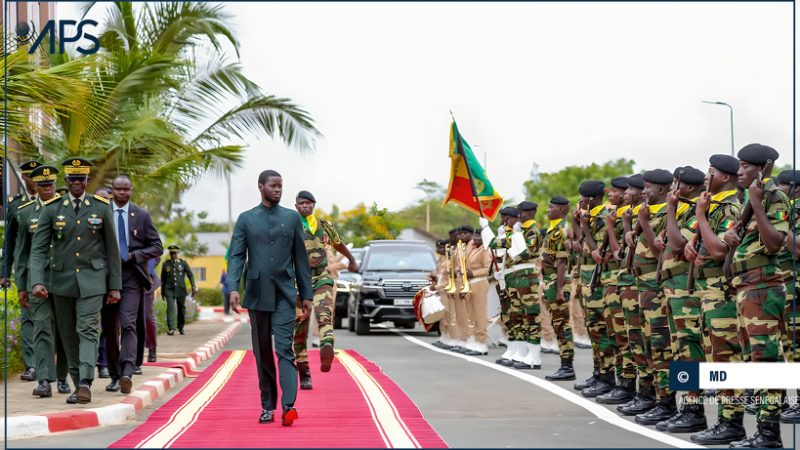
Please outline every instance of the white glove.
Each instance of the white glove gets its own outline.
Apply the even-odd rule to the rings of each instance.
[[[479,223],[481,228],[485,228],[489,226],[489,222],[486,218],[482,217],[479,218]]]
[[[503,225],[501,225],[498,229],[498,235],[504,235],[506,232],[506,227]]]
[[[495,237],[493,233],[492,232],[490,227],[484,227],[481,231],[480,233],[483,245],[484,248],[489,249],[489,244],[493,241]]]
[[[511,247],[509,251],[510,256],[515,257],[519,255],[524,252],[527,248],[524,237],[521,232],[517,231],[511,235]]]
[[[521,230],[521,224],[520,222],[516,222],[513,227],[513,231],[516,232],[520,232]]]

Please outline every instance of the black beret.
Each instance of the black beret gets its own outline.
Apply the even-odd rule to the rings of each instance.
[[[761,144],[756,143],[752,144],[749,144],[741,149],[737,155],[739,159],[748,163],[761,166],[766,164],[769,159],[774,162],[779,158],[779,153],[771,147]]]
[[[569,200],[566,198],[562,196],[555,196],[551,198],[550,202],[551,204],[562,205],[569,205]]]
[[[682,183],[695,186],[703,185],[705,182],[705,174],[700,170],[690,166],[683,167],[678,167],[673,174],[676,179],[680,177]]]
[[[587,197],[595,197],[602,196],[604,192],[605,185],[602,181],[594,180],[588,180],[581,183],[579,188],[579,192],[582,196]]]
[[[169,246],[168,245],[168,250],[175,251],[181,250],[180,249],[177,245],[173,244]]]
[[[668,185],[672,184],[673,180],[673,175],[669,171],[662,169],[653,169],[655,170],[646,171],[643,176],[644,181],[656,184],[663,185]]]
[[[473,227],[469,226],[462,226],[461,228],[460,226],[460,231],[471,233],[475,233],[475,229]]]
[[[531,211],[536,210],[538,206],[535,202],[527,201],[523,201],[518,204],[517,208],[521,211]]]
[[[611,180],[611,183],[612,187],[620,189],[627,189],[629,186],[629,182],[627,177],[616,177]]]
[[[628,177],[628,181],[630,186],[635,188],[642,189],[644,188],[644,180],[642,174],[635,174]]]
[[[716,168],[724,173],[732,175],[737,175],[739,167],[739,160],[732,156],[724,154],[715,154],[710,157],[709,160],[711,166]]]
[[[444,240],[438,240],[436,241],[436,245],[439,246],[447,245],[450,241],[446,239],[442,239]]]
[[[507,213],[506,215],[513,217],[519,217],[520,213],[519,209],[515,207],[511,206],[510,206],[505,209],[507,209]]]
[[[312,202],[312,203],[316,203],[316,200],[314,196],[309,191],[303,190],[298,193],[296,198],[299,199],[306,199]]]
[[[462,230],[461,229],[460,227],[456,227],[449,230],[448,234],[452,235],[453,234],[458,232]]]
[[[777,179],[779,184],[788,184],[786,185],[796,184],[800,183],[800,171],[785,170],[778,175]]]

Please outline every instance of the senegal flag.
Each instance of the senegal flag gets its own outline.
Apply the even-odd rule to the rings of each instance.
[[[481,215],[481,210],[483,216],[490,220],[494,220],[504,199],[495,191],[484,170],[478,162],[468,144],[459,133],[455,121],[451,123],[449,155],[451,159],[451,174],[447,193],[444,200],[443,205],[451,201],[456,203],[476,214]]]

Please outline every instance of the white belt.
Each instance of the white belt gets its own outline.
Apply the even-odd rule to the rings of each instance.
[[[526,269],[535,269],[537,268],[536,264],[532,263],[525,263],[521,264],[515,265],[510,268],[510,271],[507,271],[506,274],[515,272]]]
[[[475,284],[488,280],[488,276],[482,276],[484,277],[480,277],[474,278],[469,280],[469,284],[471,285]]]

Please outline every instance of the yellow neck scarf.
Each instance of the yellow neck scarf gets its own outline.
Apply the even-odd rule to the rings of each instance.
[[[591,209],[590,214],[591,218],[594,219],[605,206],[606,205],[601,204]]]
[[[312,214],[304,218],[303,222],[306,227],[312,235],[315,234],[318,226],[318,221],[316,217]]]
[[[536,223],[534,219],[532,219],[525,222],[521,225],[521,227],[526,229],[532,227]]]
[[[687,203],[681,202],[680,202],[677,209],[676,213],[676,217],[679,217],[687,211],[691,205]],[[690,200],[696,204],[697,200],[700,197],[696,197]]]
[[[549,232],[556,228],[558,226],[563,222],[563,219],[557,219],[552,221],[551,221],[547,230],[547,232]]]
[[[622,216],[625,212],[626,211],[631,208],[630,205],[626,205],[617,209],[616,214],[618,219],[622,217]]]
[[[712,202],[709,208],[709,213],[714,211],[719,204],[714,202],[719,202],[726,198],[730,196],[735,196],[738,191],[734,189],[732,190],[723,191],[713,195],[711,198]]]
[[[649,205],[649,209],[651,214],[656,214],[660,212],[666,205],[666,203],[661,203],[659,204]]]

